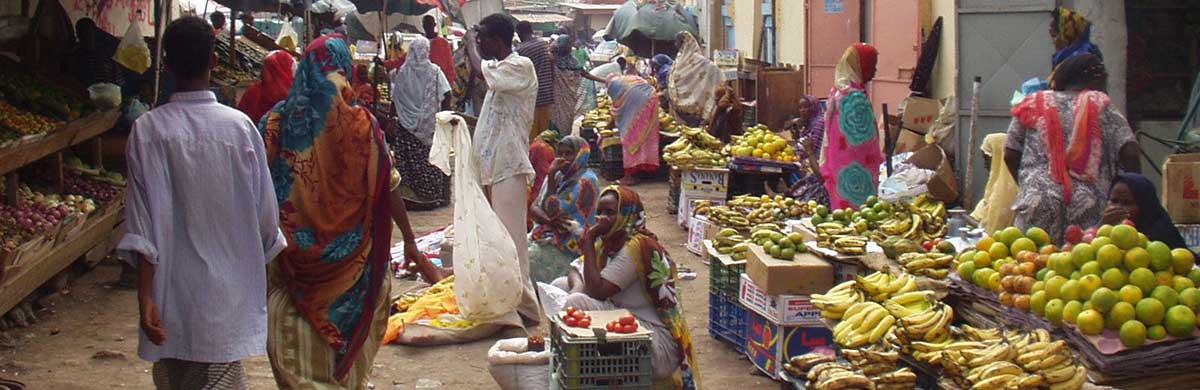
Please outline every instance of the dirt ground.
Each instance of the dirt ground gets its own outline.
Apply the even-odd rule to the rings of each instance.
[[[33,389],[64,389],[151,388],[150,364],[137,358],[137,307],[134,291],[110,287],[120,274],[120,265],[107,261],[70,284],[70,293],[57,299],[53,308],[38,313],[40,321],[31,327],[9,332],[16,340],[16,345],[0,346],[0,377],[20,380]],[[674,216],[667,213],[667,184],[661,181],[637,186],[647,207],[649,226],[669,249],[680,266],[696,270],[698,278],[681,282],[686,318],[692,333],[703,386],[710,389],[776,389],[778,384],[763,376],[742,356],[708,335],[708,270],[699,257],[685,250],[686,231],[674,224]],[[496,337],[462,345],[428,347],[384,346],[375,361],[371,382],[375,389],[414,389],[418,380],[432,381],[445,389],[483,389],[498,388],[487,371],[486,351],[497,338],[521,334],[515,330]],[[275,388],[269,363],[264,355],[244,361],[253,389]],[[450,207],[434,211],[413,213],[414,229],[424,231],[446,225],[453,219]]]

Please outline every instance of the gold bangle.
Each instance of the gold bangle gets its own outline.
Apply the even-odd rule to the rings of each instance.
[[[390,190],[393,191],[401,184],[402,180],[400,175],[397,170],[393,169],[390,172]]]

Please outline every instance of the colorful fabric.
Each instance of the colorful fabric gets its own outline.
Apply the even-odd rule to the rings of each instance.
[[[1013,208],[1015,215],[1014,224],[1023,230],[1035,225],[1046,230],[1054,241],[1059,242],[1068,225],[1093,226],[1099,222],[1108,202],[1108,193],[1112,179],[1120,172],[1118,157],[1123,146],[1137,141],[1125,118],[1109,105],[1101,111],[1098,119],[1101,143],[1096,176],[1092,182],[1076,180],[1073,174],[1068,173],[1067,177],[1071,179],[1070,204],[1065,201],[1064,186],[1054,179],[1047,137],[1036,127],[1027,127],[1019,117],[1014,116],[1007,131],[1006,149],[1022,152],[1018,179],[1019,189]],[[1059,115],[1061,137],[1065,140],[1076,138],[1067,132],[1076,129],[1076,105],[1081,103],[1077,92],[1046,92],[1045,97],[1051,97]]]
[[[454,60],[453,49],[451,43],[443,37],[437,36],[429,40],[430,46],[429,58],[432,63],[437,65],[441,69],[446,80],[456,80],[456,70]]]
[[[377,306],[384,303],[378,299],[386,274],[392,228],[387,198],[390,167],[382,133],[367,108],[353,105],[353,95],[346,77],[352,70],[349,50],[344,40],[336,36],[324,36],[310,43],[299,66],[290,95],[268,115],[262,130],[280,211],[280,222],[291,245],[274,261],[286,277],[286,285],[297,311],[311,326],[333,353],[334,376],[339,380],[345,378],[370,333]]]
[[[367,66],[364,64],[359,64],[354,69],[353,76],[351,80],[351,84],[354,92],[354,103],[366,106],[374,104],[377,92],[371,80]]]
[[[564,35],[558,38],[554,47],[556,70],[554,74],[554,96],[555,102],[551,120],[552,124],[560,133],[570,134],[576,117],[583,116],[586,112],[581,109],[578,104],[582,91],[580,87],[581,79],[580,72],[583,70],[572,53],[568,37]]]
[[[823,104],[816,98],[810,95],[807,95],[803,97],[809,104],[811,108],[811,116],[805,121],[799,121],[803,118],[789,121],[784,130],[788,130],[793,135],[798,147],[796,147],[797,155],[799,161],[806,161],[813,157],[818,157],[812,155],[817,154],[822,149],[825,133],[825,109]],[[810,150],[816,153],[809,153]]]
[[[1136,214],[1129,216],[1135,224],[1139,232],[1143,233],[1150,241],[1161,241],[1165,243],[1171,248],[1187,248],[1187,244],[1160,202],[1156,192],[1155,185],[1144,176],[1137,173],[1122,173],[1114,178],[1113,185],[1124,183],[1133,195],[1138,209]]]
[[[574,158],[568,167],[556,174],[557,188],[544,188],[545,194],[541,197],[541,208],[552,222],[565,215],[582,229],[594,223],[594,214],[599,182],[594,172],[587,167],[591,151],[588,142],[579,137],[571,136],[566,138],[561,143],[575,149]],[[580,235],[549,225],[537,224],[531,233],[531,238],[536,241],[544,241],[575,258],[580,255],[578,241]]]
[[[1003,133],[994,133],[986,136],[981,146],[981,150],[985,155],[990,157],[990,169],[988,181],[985,186],[985,193],[971,215],[987,232],[995,232],[1013,224],[1014,216],[1012,206],[1019,189],[1004,160],[1005,146],[1007,139],[1007,135]]]
[[[714,98],[717,87],[722,81],[719,68],[706,56],[703,50],[694,37],[690,33],[684,32],[681,46],[668,78],[667,89],[673,109],[679,112],[703,119],[710,118],[715,108],[716,103]]]
[[[1023,126],[1036,129],[1048,147],[1050,173],[1054,181],[1062,185],[1065,202],[1070,204],[1072,179],[1089,183],[1095,181],[1099,169],[1100,155],[1102,151],[1099,124],[1099,115],[1108,107],[1109,99],[1103,92],[1093,91],[1085,91],[1077,94],[1074,109],[1075,125],[1068,149],[1054,96],[1053,91],[1042,91],[1026,97],[1024,101],[1011,109],[1013,116],[1020,121]]]
[[[430,61],[430,41],[423,37],[417,37],[410,44],[406,62],[391,77],[393,101],[399,124],[427,145],[431,144],[435,127],[435,115],[440,109],[446,93],[450,92],[450,86],[441,69]],[[428,158],[427,154],[423,157]]]
[[[273,51],[266,58],[263,64],[262,79],[249,87],[236,107],[252,119],[256,123],[279,102],[288,96],[288,92],[293,82],[294,78],[292,69],[295,61],[291,54],[281,51]]]
[[[556,157],[555,148],[549,144],[545,139],[534,139],[530,146],[529,153],[529,160],[533,167],[535,173],[528,199],[527,205],[532,205],[537,196],[541,191],[547,174],[551,164]],[[530,220],[530,226],[532,227],[532,220]]]
[[[660,157],[658,152],[659,138],[658,101],[654,87],[641,77],[634,75],[616,75],[610,78],[607,91],[612,100],[612,109],[617,127],[621,135],[623,151],[623,163],[627,174],[645,171],[652,171],[658,169]]]
[[[654,77],[658,80],[659,88],[665,90],[669,84],[669,77],[675,61],[665,54],[658,54],[651,58],[656,67],[654,74]]]
[[[402,179],[399,189],[402,196],[405,200],[409,209],[435,208],[448,205],[450,197],[450,177],[429,162],[431,144],[419,138],[413,133],[405,129],[397,129],[394,142],[390,143],[394,168]]]
[[[537,73],[538,91],[536,105],[538,107],[550,105],[554,103],[554,93],[553,84],[554,64],[549,44],[541,39],[535,38],[528,42],[523,42],[516,46],[515,51],[520,55],[530,59],[533,63]]]
[[[1055,46],[1059,48],[1052,57],[1052,70],[1064,61],[1074,56],[1089,53],[1101,56],[1100,49],[1090,41],[1091,22],[1080,13],[1064,7],[1059,7],[1053,11],[1055,35]]]
[[[833,208],[842,208],[864,204],[869,196],[874,195],[878,184],[879,165],[885,161],[880,148],[874,113],[865,91],[865,85],[874,75],[876,52],[872,46],[860,42],[847,49],[835,69],[835,86],[831,89],[827,114],[825,119],[826,133],[822,156],[821,172]]]
[[[601,193],[601,197],[609,193],[614,193],[618,199],[618,210],[610,230],[596,243],[599,263],[598,268],[603,269],[608,259],[622,249],[633,257],[643,278],[650,301],[654,303],[660,318],[678,344],[681,355],[680,371],[683,389],[698,389],[698,368],[694,356],[690,333],[683,316],[682,301],[675,284],[677,272],[675,263],[671,260],[667,251],[658,241],[654,234],[646,230],[644,207],[636,191],[627,187],[619,186],[609,186]]]

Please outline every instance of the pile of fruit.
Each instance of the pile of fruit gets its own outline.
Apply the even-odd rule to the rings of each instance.
[[[63,125],[63,121],[58,121],[35,113],[24,111],[3,101],[0,101],[0,130],[9,130],[20,136],[45,133],[55,129]]]
[[[942,343],[914,342],[906,348],[916,360],[943,367],[943,375],[952,379],[964,388],[979,389],[1031,389],[1076,390],[1082,388],[1087,376],[1087,369],[1076,363],[1072,353],[1063,341],[1052,341],[1049,332],[1039,328],[1030,333],[989,329],[979,329],[968,326],[956,328],[956,336]]]
[[[866,226],[865,222],[861,222],[857,223],[853,226],[847,226],[837,222],[826,222],[815,225],[818,247],[832,249],[840,254],[853,256],[866,254],[866,246],[868,239],[862,235],[866,230]]]
[[[892,237],[905,238],[922,244],[943,237],[947,231],[946,218],[946,209],[943,202],[933,200],[921,195],[908,202],[891,203],[882,201],[873,196],[868,198],[865,204],[860,209],[846,208],[832,211],[827,208],[818,207],[811,221],[815,225],[831,222],[854,227],[856,231],[878,242],[883,242]]]
[[[18,189],[18,196],[21,200],[20,205],[0,204],[0,239],[0,246],[9,251],[15,250],[21,244],[42,234],[49,232],[69,216],[79,214],[89,214],[96,209],[95,201],[84,196],[74,195],[47,194],[31,190],[27,185],[22,184]]]
[[[663,159],[674,167],[683,168],[701,166],[725,166],[728,162],[727,156],[722,153],[723,143],[700,128],[681,127],[680,132],[680,137],[674,142],[663,148]]]
[[[796,255],[807,251],[802,235],[797,232],[792,232],[788,234],[784,234],[778,226],[774,224],[760,224],[751,230],[751,239],[757,245],[763,247],[764,252],[777,259],[792,261]]]
[[[675,134],[681,134],[684,130],[689,128],[688,126],[678,123],[674,116],[667,112],[659,109],[658,115],[660,131]]]
[[[78,194],[102,203],[106,203],[115,199],[121,192],[116,185],[110,183],[110,181],[115,181],[124,182],[123,176],[118,173],[112,172],[107,173],[100,179],[90,177],[78,171],[72,170],[67,170],[64,174],[64,181],[66,192],[72,194]]]
[[[980,241],[975,250],[964,252],[958,259],[957,271],[963,279],[1002,293],[1002,303],[1034,312],[1056,325],[1071,324],[1085,335],[1099,335],[1106,329],[1116,332],[1125,347],[1133,348],[1168,337],[1193,337],[1196,331],[1197,311],[1200,307],[1200,270],[1194,267],[1195,257],[1188,249],[1172,248],[1161,242],[1151,242],[1132,225],[1127,223],[1114,226],[1105,225],[1085,234],[1077,228],[1067,234],[1068,242],[1061,251],[1049,244],[1036,246],[1049,241],[1044,232],[1033,227],[1024,237],[1016,228],[1008,228]]]
[[[734,137],[735,143],[730,148],[730,155],[744,157],[752,157],[778,161],[788,163],[797,161],[797,156],[794,147],[785,139],[777,135],[764,125],[760,124],[746,130],[743,135]]]
[[[841,283],[824,294],[815,294],[811,296],[814,306],[821,310],[821,317],[832,320],[841,320],[833,329],[834,340],[840,345],[851,348],[880,341],[885,335],[891,334],[897,319],[884,305],[891,297],[899,298],[892,303],[902,306],[915,304],[914,297],[925,299],[927,292],[911,295],[905,294],[918,291],[915,278],[907,274],[893,275],[880,271],[864,277],[860,276],[854,280]],[[923,312],[932,309],[927,307]],[[913,311],[919,309],[914,306]]]
[[[638,324],[634,316],[627,314],[621,316],[618,320],[610,321],[606,326],[606,330],[609,332],[626,334],[635,333],[638,329]]]
[[[792,357],[783,367],[788,373],[796,377],[807,379],[814,389],[864,389],[887,390],[910,390],[915,388],[917,377],[909,368],[898,368],[899,353],[895,351],[885,351],[872,348],[865,349],[842,349],[841,353],[850,364],[840,363],[834,356],[813,353]]]
[[[10,66],[0,65],[0,94],[6,102],[22,110],[38,114],[49,118],[55,121],[69,121],[81,117],[89,108],[87,103],[80,97],[70,94],[64,90],[37,79],[27,73],[15,70]]]
[[[710,201],[698,201],[693,210],[694,215],[706,215],[712,221],[721,226],[747,229],[756,224],[765,224],[785,221],[812,214],[813,210],[819,207],[815,201],[804,202],[778,195],[772,197],[765,195],[760,196],[740,195],[735,197],[725,205],[715,206]]]
[[[913,274],[924,276],[935,279],[943,279],[947,277],[950,270],[949,268],[955,257],[953,253],[914,253],[905,253],[898,256],[897,261],[907,271]]]
[[[598,132],[600,131],[612,129],[615,123],[611,112],[611,98],[602,94],[596,97],[597,108],[586,113],[582,121],[582,127],[595,128]]]
[[[565,307],[565,315],[561,317],[564,324],[569,327],[589,328],[591,324],[592,319],[587,313],[572,306]]]
[[[749,244],[744,236],[740,235],[736,229],[728,228],[722,228],[715,237],[713,242],[718,253],[725,255],[730,255],[733,260],[744,260],[749,250]]]

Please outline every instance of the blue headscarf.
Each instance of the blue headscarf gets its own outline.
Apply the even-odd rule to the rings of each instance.
[[[664,54],[657,54],[651,60],[657,65],[658,69],[655,73],[655,76],[658,82],[660,88],[664,88],[667,84],[669,75],[671,71],[674,61],[668,56]]]
[[[1159,201],[1154,184],[1141,174],[1135,173],[1121,173],[1113,180],[1113,187],[1118,183],[1124,183],[1133,195],[1138,207],[1138,213],[1130,217],[1140,232],[1146,235],[1150,241],[1162,241],[1172,248],[1187,248],[1186,243]]]

